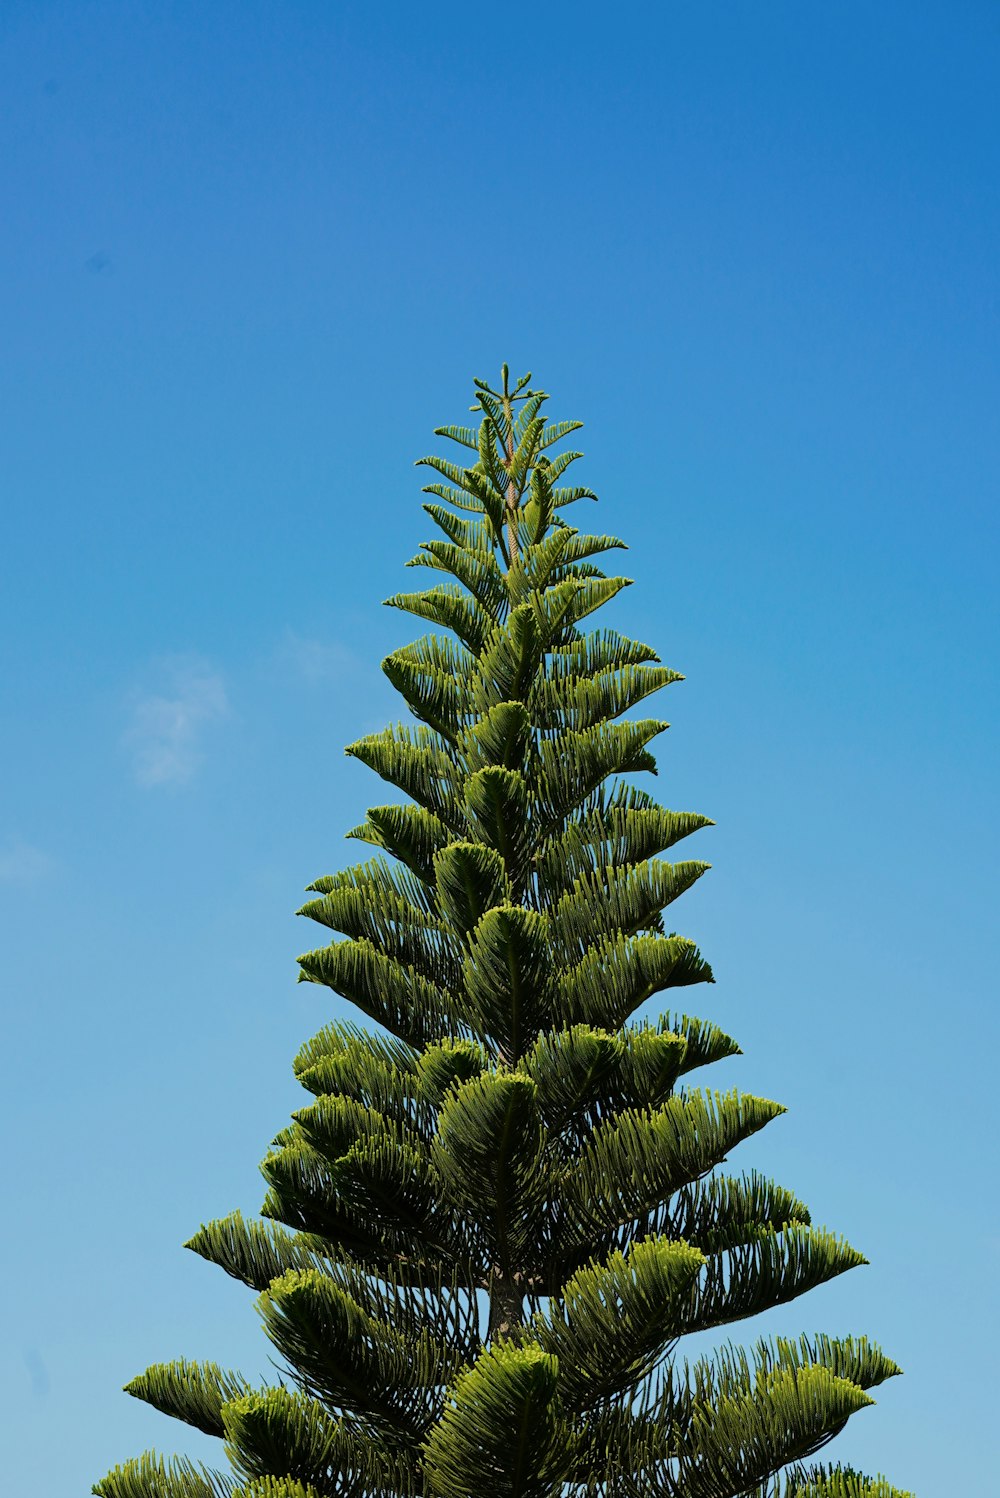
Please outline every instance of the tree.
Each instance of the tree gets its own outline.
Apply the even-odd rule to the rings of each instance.
[[[365,737],[347,750],[409,799],[375,807],[350,835],[375,849],[369,860],[315,882],[302,912],[336,937],[300,959],[300,976],[350,1000],[376,1028],[333,1022],[302,1048],[294,1070],[312,1099],[276,1139],[262,1167],[269,1187],[259,1223],[235,1214],[201,1228],[187,1246],[257,1291],[264,1327],[286,1370],[278,1387],[261,1390],[211,1364],[157,1364],[127,1386],[128,1392],[224,1441],[232,1476],[149,1454],[117,1468],[93,1489],[104,1498],[388,1498],[422,1494],[443,1498],[657,1498],[901,1498],[886,1482],[809,1462],[898,1367],[864,1337],[760,1340],[687,1363],[675,1355],[685,1334],[728,1326],[786,1302],[865,1261],[844,1240],[812,1225],[806,1205],[770,1179],[721,1171],[730,1151],[785,1110],[760,1096],[695,1089],[688,1079],[740,1048],[714,1025],[682,1014],[638,1021],[638,1010],[655,994],[713,980],[694,942],[668,929],[663,913],[708,867],[661,856],[709,822],[699,814],[664,810],[630,778],[656,769],[649,745],[667,725],[631,711],[678,678],[647,645],[586,623],[628,584],[595,562],[623,543],[569,526],[563,511],[593,493],[564,479],[578,452],[553,450],[581,424],[547,421],[529,375],[511,387],[505,365],[499,390],[476,381],[478,426],[438,428],[462,455],[421,459],[434,472],[425,509],[441,532],[410,563],[438,573],[430,587],[388,601],[432,625],[432,633],[388,656],[383,668],[418,722]]]

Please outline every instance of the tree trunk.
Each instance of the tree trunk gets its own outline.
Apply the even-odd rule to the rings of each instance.
[[[497,1339],[510,1337],[524,1324],[523,1307],[523,1296],[516,1282],[495,1275],[490,1282],[490,1306],[488,1340],[492,1342]]]

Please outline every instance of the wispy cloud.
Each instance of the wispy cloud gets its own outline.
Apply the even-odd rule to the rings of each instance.
[[[0,882],[15,885],[25,885],[33,883],[45,877],[54,868],[54,862],[47,854],[32,845],[16,840],[11,840],[0,851]]]
[[[359,661],[351,650],[337,642],[302,636],[287,629],[275,652],[275,659],[282,668],[308,683],[317,684],[343,680],[356,669]]]
[[[44,1398],[48,1395],[50,1388],[50,1379],[48,1369],[37,1347],[29,1346],[23,1349],[23,1360],[28,1376],[32,1392],[37,1398]]]
[[[176,656],[163,659],[157,666],[163,690],[142,695],[134,702],[131,723],[125,735],[125,743],[132,753],[135,779],[147,788],[190,781],[202,761],[201,741],[205,727],[228,716],[229,706],[223,678],[204,659],[192,656]]]

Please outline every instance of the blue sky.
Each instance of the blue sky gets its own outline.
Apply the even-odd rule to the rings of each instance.
[[[472,376],[532,368],[556,415],[579,417],[601,525],[630,541],[628,590],[612,622],[653,643],[689,680],[668,693],[661,798],[717,818],[698,850],[715,868],[684,901],[682,929],[700,940],[719,977],[696,1001],[745,1047],[719,1080],[782,1099],[790,1109],[744,1156],[794,1188],[873,1262],[783,1311],[776,1326],[871,1333],[907,1368],[832,1449],[930,1498],[984,1491],[993,1462],[997,1256],[995,1162],[996,648],[1000,12],[990,3],[510,6],[212,3],[5,3],[0,14],[2,638],[0,848],[7,1313],[1,1370],[9,1490],[65,1498],[146,1445],[203,1454],[212,1444],[121,1394],[120,1385],[151,1362],[187,1355],[265,1372],[266,1347],[248,1294],[179,1246],[203,1220],[260,1204],[257,1161],[297,1100],[290,1058],[336,1010],[319,988],[295,985],[294,956],[312,942],[293,914],[308,880],[351,859],[342,835],[381,789],[341,748],[396,712],[377,662],[413,634],[405,617],[380,608],[426,530],[413,463],[467,407]]]

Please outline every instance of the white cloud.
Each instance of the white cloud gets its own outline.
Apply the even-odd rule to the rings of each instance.
[[[53,860],[46,854],[32,845],[13,839],[0,852],[0,882],[18,885],[32,884],[46,875],[54,868]]]
[[[301,636],[287,629],[275,653],[276,661],[284,669],[292,672],[301,679],[311,684],[342,680],[357,667],[358,661],[352,651],[339,643]]]
[[[165,658],[159,665],[164,690],[140,696],[134,703],[131,723],[124,740],[132,752],[135,777],[139,784],[148,787],[184,783],[190,780],[201,763],[201,738],[205,726],[228,716],[229,706],[223,678],[205,661],[199,657],[179,656]]]

